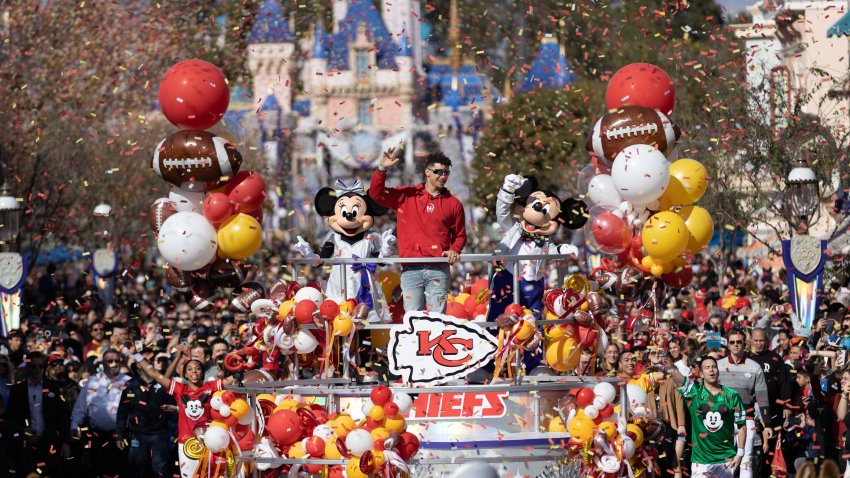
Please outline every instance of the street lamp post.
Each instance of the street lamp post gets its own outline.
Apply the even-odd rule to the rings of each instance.
[[[92,222],[95,238],[93,250],[91,254],[91,270],[94,286],[99,298],[107,309],[111,309],[114,302],[115,280],[118,267],[118,255],[111,235],[114,228],[114,223],[112,215],[112,208],[109,204],[101,203],[94,208]]]
[[[827,258],[825,253],[827,242],[807,234],[811,224],[816,222],[820,209],[820,198],[818,180],[813,170],[806,165],[804,161],[799,161],[787,177],[784,190],[783,211],[790,228],[789,233],[791,239],[782,241],[783,257],[790,297],[801,328],[800,332],[809,333],[815,319],[818,308],[818,291],[822,284],[822,274]]]
[[[20,314],[23,297],[23,287],[28,271],[28,265],[26,259],[20,254],[18,240],[21,208],[16,197],[12,195],[11,189],[5,179],[0,187],[0,242],[3,250],[0,254],[0,315],[2,319],[0,326],[0,332],[4,337],[12,330],[20,327]]]

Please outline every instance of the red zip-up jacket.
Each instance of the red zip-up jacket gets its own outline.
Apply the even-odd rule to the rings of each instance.
[[[390,188],[385,185],[387,174],[377,169],[372,176],[369,194],[378,204],[397,211],[397,233],[399,257],[441,257],[443,252],[450,249],[460,253],[467,240],[465,225],[465,213],[461,202],[446,190],[435,197],[425,189],[423,184]]]

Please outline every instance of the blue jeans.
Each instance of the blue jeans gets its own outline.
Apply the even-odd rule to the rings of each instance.
[[[439,266],[414,266],[404,268],[401,274],[401,283],[405,312],[426,310],[432,312],[445,313],[447,295],[450,285],[450,266]]]

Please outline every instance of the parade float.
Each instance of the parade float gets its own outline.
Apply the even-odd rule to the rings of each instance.
[[[232,310],[249,315],[252,329],[246,344],[225,357],[225,367],[239,377],[241,383],[217,394],[208,403],[214,420],[183,445],[185,454],[202,462],[209,476],[297,476],[307,474],[332,477],[448,476],[466,461],[485,461],[505,476],[546,476],[638,477],[657,474],[657,452],[651,444],[664,426],[650,417],[647,392],[622,378],[594,376],[581,357],[592,364],[612,339],[605,333],[610,321],[624,321],[614,303],[634,303],[652,322],[665,289],[685,287],[693,277],[688,257],[704,248],[714,231],[710,214],[695,204],[708,187],[706,169],[694,159],[678,159],[676,143],[682,133],[670,118],[676,101],[672,81],[661,69],[647,64],[628,65],[612,77],[606,96],[607,113],[596,123],[586,142],[593,162],[583,169],[578,182],[590,209],[578,199],[560,203],[554,217],[571,228],[583,227],[588,244],[604,257],[596,269],[563,278],[562,287],[545,290],[542,311],[523,308],[519,276],[522,261],[560,262],[578,252],[561,244],[537,254],[464,254],[460,260],[498,263],[510,273],[512,301],[497,314],[489,314],[493,284],[487,280],[469,281],[449,301],[446,314],[402,310],[397,267],[406,262],[445,262],[445,258],[400,259],[389,254],[395,237],[379,234],[357,254],[331,237],[322,245],[347,254],[316,254],[299,238],[302,257],[289,259],[293,275],[266,285],[251,281],[245,262],[262,244],[261,209],[266,187],[258,173],[240,171],[242,159],[234,144],[208,130],[225,114],[228,94],[224,78],[213,65],[191,59],[173,66],[159,88],[163,112],[180,130],[158,144],[151,163],[154,171],[173,186],[168,197],[157,200],[150,213],[161,255],[168,264],[168,282],[198,310],[209,308],[215,288],[233,288]],[[319,214],[355,221],[333,231],[369,230],[365,218],[380,213],[357,184],[341,184],[335,192],[323,190]],[[320,266],[335,277],[326,287],[299,279],[301,267]],[[526,181],[519,173],[511,181],[517,192]],[[545,229],[546,224],[534,224],[527,232]]]

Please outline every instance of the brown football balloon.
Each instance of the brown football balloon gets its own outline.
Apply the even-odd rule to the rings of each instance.
[[[621,271],[613,288],[614,292],[625,301],[633,301],[637,299],[643,291],[645,286],[643,274],[636,268],[632,266],[628,266]]]
[[[600,269],[596,271],[592,274],[591,278],[597,285],[600,290],[612,291],[613,286],[617,283],[618,276],[616,273]]]
[[[260,284],[256,282],[246,282],[241,285],[241,289],[231,301],[230,309],[234,312],[249,313],[253,302],[264,297],[265,295],[265,288]]]
[[[606,298],[600,294],[596,292],[589,292],[586,297],[586,299],[589,309],[590,313],[594,316],[602,315],[608,312],[610,306]]]
[[[591,134],[586,140],[586,149],[606,161],[613,161],[617,154],[627,147],[637,144],[644,144],[653,146],[666,155],[672,151],[681,134],[680,128],[669,120],[667,116],[650,108],[638,106],[625,106],[605,115],[597,121]]]
[[[165,180],[181,189],[195,191],[209,191],[223,186],[227,180],[238,172],[243,160],[235,146],[225,139],[207,131],[182,130],[172,134],[157,145],[151,164],[154,171]]]
[[[166,279],[168,284],[176,290],[180,292],[188,292],[194,281],[192,275],[188,272],[169,266],[166,270]]]
[[[206,312],[213,309],[215,297],[215,287],[208,280],[202,280],[196,282],[192,287],[190,292],[191,296],[188,301],[188,303],[194,310]]]

